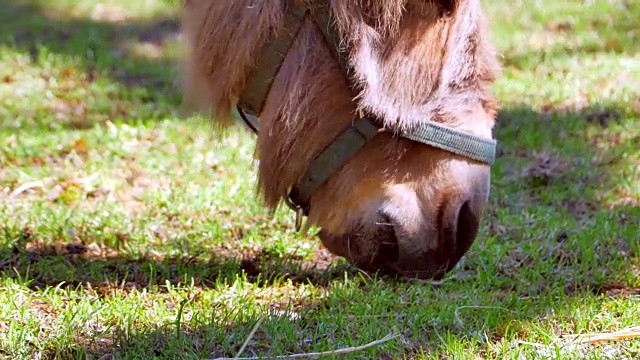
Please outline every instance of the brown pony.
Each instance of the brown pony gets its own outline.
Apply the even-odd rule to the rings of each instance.
[[[345,55],[351,72],[345,75],[318,23],[308,13],[303,17],[299,28],[275,75],[259,114],[260,126],[256,149],[259,160],[259,188],[266,206],[275,210],[287,190],[298,182],[314,158],[342,132],[353,124],[355,114],[367,114],[384,129],[361,148],[309,198],[308,222],[322,228],[318,236],[329,250],[368,270],[381,270],[410,277],[439,278],[453,268],[474,241],[489,192],[490,170],[487,164],[397,135],[412,126],[428,121],[491,140],[497,106],[488,88],[500,70],[486,35],[486,29],[478,0],[296,0],[301,7],[322,3],[328,8],[342,45],[348,49]],[[289,31],[285,19],[286,0],[184,0],[183,31],[187,45],[185,64],[185,101],[211,114],[215,124],[224,127],[231,124],[231,112],[239,101],[264,47],[274,38]]]

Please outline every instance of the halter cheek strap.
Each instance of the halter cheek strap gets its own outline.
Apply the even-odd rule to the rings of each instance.
[[[297,211],[302,210],[303,215],[308,215],[309,207],[309,201],[313,193],[319,188],[335,173],[343,166],[366,144],[378,133],[387,131],[379,126],[367,117],[358,117],[351,126],[340,134],[313,160],[300,180],[284,197],[287,204],[291,209]],[[494,162],[497,142],[492,139],[484,138],[454,129],[435,122],[426,122],[410,130],[401,132],[400,136],[423,144],[431,146],[490,165]],[[238,111],[248,127],[257,133],[259,125],[258,118],[244,112],[242,108],[238,107]]]

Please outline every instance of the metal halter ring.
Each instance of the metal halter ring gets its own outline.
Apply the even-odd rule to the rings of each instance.
[[[295,228],[296,232],[299,232],[302,226],[302,219],[305,215],[305,209],[301,206],[295,204],[292,200],[290,196],[291,192],[285,189],[283,196],[283,200],[288,207],[295,212],[296,216],[295,221]]]

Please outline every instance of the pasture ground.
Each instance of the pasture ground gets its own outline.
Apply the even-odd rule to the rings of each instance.
[[[565,335],[615,331],[640,324],[640,6],[634,0],[552,1],[484,1],[505,74],[493,87],[502,107],[495,132],[501,150],[493,171],[491,200],[478,238],[461,266],[441,284],[412,283],[367,276],[323,251],[317,238],[295,234],[292,214],[285,208],[269,219],[254,194],[253,137],[240,126],[215,146],[206,120],[182,116],[176,62],[179,49],[176,6],[161,0],[58,0],[0,0],[0,356],[13,359],[208,358],[235,356],[260,316],[266,315],[242,355],[279,355],[330,350],[367,343],[392,333],[400,335],[389,342],[339,358],[425,359],[640,358],[640,339],[582,345]]]

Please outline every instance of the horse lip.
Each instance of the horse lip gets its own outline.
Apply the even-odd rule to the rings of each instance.
[[[446,268],[442,267],[438,270],[434,272],[433,270],[407,270],[403,268],[397,263],[390,263],[385,265],[383,269],[384,273],[389,273],[401,279],[406,280],[430,280],[437,281],[442,279],[445,275],[447,273]]]
[[[385,267],[390,271],[402,278],[409,280],[440,280],[446,275],[449,270],[449,266],[451,259],[449,258],[442,263],[438,263],[432,258],[433,254],[428,252],[422,255],[422,264],[427,264],[427,267],[415,269],[407,269],[405,264],[396,261],[392,263],[388,263]],[[430,265],[428,264],[436,264],[436,266]]]
[[[397,237],[396,226],[389,216],[383,213],[378,213],[379,219],[377,223],[380,227],[378,238],[379,238],[378,247],[374,255],[374,259],[375,259],[382,263],[379,267],[383,269],[389,264],[397,262],[399,254],[399,245]],[[382,259],[381,256],[387,257]]]

